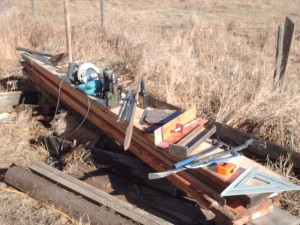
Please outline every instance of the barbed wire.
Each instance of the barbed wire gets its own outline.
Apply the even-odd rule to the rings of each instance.
[[[230,26],[230,24],[226,25],[214,25],[211,27],[200,27],[200,28],[193,26],[189,27],[186,21],[186,24],[175,25],[167,24],[144,24],[140,22],[131,22],[127,20],[126,19],[126,24],[130,23],[132,25],[136,26],[153,28],[170,29],[194,29],[196,28],[202,30],[217,30],[215,29],[222,30],[234,31],[239,30],[267,30],[278,29],[278,26],[256,27],[251,27],[253,26],[247,27],[237,27],[233,25],[233,27]],[[97,12],[91,12],[92,11],[84,12],[80,11],[82,12],[77,11],[78,9],[74,10],[78,12],[74,13],[70,12],[70,15],[73,16],[83,15],[84,16],[96,16],[100,18],[100,3],[99,6],[94,8],[95,11],[97,10]],[[41,12],[45,9],[40,6],[40,4],[35,4],[35,10]],[[69,3],[84,2],[86,5],[88,2],[85,0],[73,0]],[[28,9],[28,10],[32,8],[30,4],[27,5],[22,5],[22,7],[24,7]],[[104,3],[111,8],[115,7],[108,2]],[[114,18],[114,20],[123,21],[121,22],[125,21],[124,18],[119,18],[121,19]],[[95,3],[92,5],[98,5],[98,1],[94,1],[94,2],[91,1],[90,3]],[[209,13],[203,13],[216,16],[218,14]],[[28,0],[22,0],[22,2],[31,2]],[[63,2],[59,2],[60,6],[63,6]],[[36,1],[36,3],[40,3],[43,1]],[[105,19],[110,21],[110,18]],[[202,21],[205,22],[207,21]]]

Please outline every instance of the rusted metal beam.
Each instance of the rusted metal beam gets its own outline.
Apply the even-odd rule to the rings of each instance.
[[[237,201],[229,205],[220,196],[219,189],[226,185],[224,181],[220,187],[220,181],[212,176],[210,172],[203,170],[197,170],[192,172],[184,172],[170,176],[168,179],[177,186],[186,192],[195,199],[198,203],[204,207],[210,208],[216,215],[222,217],[226,224],[243,224],[247,219],[247,222],[251,221],[252,215],[256,213],[266,213],[269,206],[267,203],[247,208],[245,203]],[[178,159],[170,155],[167,151],[154,146],[154,138],[134,126],[133,133],[132,143],[129,150],[158,171],[163,171],[171,169],[174,162]],[[117,115],[95,101],[91,101],[90,111],[88,119],[114,139],[120,143],[124,143],[124,138],[126,127],[124,124],[117,123]],[[31,78],[39,85],[42,85],[45,90],[49,91],[53,95],[57,97],[59,85],[61,80],[56,72],[54,67],[40,64],[27,53],[22,55],[26,62],[24,66],[27,72],[31,74]],[[87,96],[71,87],[69,83],[63,82],[61,86],[61,101],[82,115],[85,115],[87,110]]]

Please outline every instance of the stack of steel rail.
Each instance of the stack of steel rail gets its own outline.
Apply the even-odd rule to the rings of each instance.
[[[201,169],[191,171],[186,171],[172,175],[166,178],[193,198],[202,206],[211,210],[216,216],[216,220],[221,224],[244,224],[252,221],[257,218],[271,213],[276,206],[274,204],[274,199],[263,197],[258,199],[256,195],[252,198],[251,196],[236,197],[229,200],[221,197],[220,193],[229,184],[226,182],[221,182],[205,170]],[[60,87],[60,101],[75,111],[85,116],[88,108],[87,96],[77,90],[67,81],[62,82],[62,78],[66,75],[59,73],[60,69],[48,63],[29,53],[22,53],[24,72],[28,74],[38,89],[45,91],[56,97],[58,97]],[[171,169],[174,162],[179,161],[176,157],[171,155],[166,151],[154,145],[153,136],[136,127],[134,127],[131,143],[129,150],[134,154],[153,168],[158,171],[165,171]],[[127,125],[117,122],[119,116],[111,110],[100,104],[96,100],[90,99],[90,110],[87,118],[94,124],[118,142],[123,144]],[[258,166],[253,161],[245,157],[243,157],[249,164],[250,160],[254,166]]]

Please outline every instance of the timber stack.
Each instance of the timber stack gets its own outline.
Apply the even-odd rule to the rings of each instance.
[[[261,151],[266,147],[265,142],[252,139],[247,140],[239,146],[231,148],[221,141],[215,140],[212,136],[219,133],[216,124],[209,123],[206,119],[197,117],[197,113],[194,108],[184,112],[154,108],[148,98],[145,88],[145,83],[141,78],[137,83],[137,88],[128,92],[124,99],[122,92],[122,87],[117,81],[116,77],[110,69],[104,69],[102,74],[98,68],[93,65],[80,65],[71,62],[67,68],[57,66],[57,61],[52,62],[53,55],[47,56],[27,51],[22,54],[24,71],[34,83],[37,89],[48,92],[70,108],[85,117],[91,122],[139,158],[158,172],[149,174],[149,181],[160,178],[167,179],[194,199],[199,205],[212,211],[215,215],[215,223],[220,224],[265,224],[265,221],[277,221],[272,224],[295,224],[296,218],[289,214],[283,212],[278,205],[278,198],[276,194],[281,191],[300,190],[299,186],[293,184],[284,178],[241,154],[242,150],[250,147],[256,151]],[[123,101],[123,105],[119,104]]]

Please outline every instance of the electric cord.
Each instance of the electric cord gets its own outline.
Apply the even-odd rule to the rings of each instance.
[[[90,110],[90,99],[87,94],[86,96],[88,105],[86,114],[84,118],[78,126],[71,132],[69,134],[66,138],[63,138],[63,139],[59,145],[59,147],[55,146],[55,150],[58,157],[60,157],[64,149],[64,145],[65,141],[69,139],[75,132],[77,132],[84,123],[86,120],[89,114]],[[61,95],[62,83],[65,81],[63,80],[62,79],[59,85],[58,93],[58,97],[55,111],[54,118],[55,118],[58,112],[60,101]],[[50,139],[51,138],[53,143],[55,143],[54,138],[54,132],[52,131],[50,135]],[[55,163],[54,161],[53,163]]]

